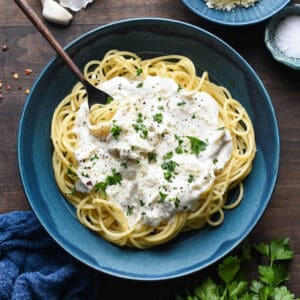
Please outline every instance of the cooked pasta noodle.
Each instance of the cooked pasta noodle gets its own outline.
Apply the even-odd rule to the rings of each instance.
[[[255,153],[255,139],[252,123],[247,113],[240,103],[232,97],[227,89],[210,81],[207,72],[197,77],[195,66],[192,61],[186,57],[177,55],[169,55],[143,60],[134,53],[122,51],[112,50],[105,55],[101,61],[91,61],[84,67],[84,75],[90,82],[96,86],[118,76],[134,80],[137,76],[137,70],[143,70],[138,75],[141,81],[150,76],[159,76],[172,79],[187,90],[206,92],[215,99],[219,107],[219,126],[224,128],[229,132],[232,139],[232,148],[231,155],[224,168],[215,173],[215,180],[208,190],[201,194],[196,207],[188,211],[180,210],[171,219],[162,221],[156,226],[151,226],[140,222],[130,226],[124,213],[112,199],[107,199],[98,191],[92,189],[87,193],[83,193],[76,189],[78,162],[74,154],[79,139],[73,129],[78,110],[86,99],[86,92],[81,84],[77,83],[67,97],[61,101],[54,113],[52,122],[51,137],[54,146],[53,165],[56,181],[61,191],[65,196],[77,209],[77,216],[81,223],[97,233],[110,242],[120,246],[130,246],[140,248],[147,248],[164,243],[172,239],[182,231],[202,228],[206,224],[217,227],[224,221],[224,210],[235,208],[243,199],[243,179],[250,173]],[[89,120],[89,129],[92,134],[99,137],[107,136],[111,127],[111,120],[122,105],[120,101],[114,100],[106,105],[94,105],[90,111]],[[236,200],[227,202],[228,192],[236,187],[239,192]]]

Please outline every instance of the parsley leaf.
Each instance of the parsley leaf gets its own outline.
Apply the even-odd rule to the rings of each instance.
[[[205,151],[208,144],[201,140],[198,140],[200,139],[193,137],[190,136],[186,137],[190,140],[191,146],[191,152],[195,154],[198,158],[200,152],[203,151]]]
[[[116,169],[112,169],[112,174],[111,176],[107,176],[106,181],[109,184],[107,185],[112,185],[121,184],[122,176],[123,175],[119,172],[116,172]]]
[[[162,123],[163,119],[163,114],[162,113],[158,113],[153,116],[153,120],[157,122],[158,123]]]
[[[165,160],[170,159],[173,157],[173,152],[171,151],[167,153],[163,156],[164,161]]]
[[[161,192],[159,192],[160,198],[158,201],[158,203],[160,203],[164,202],[164,201],[168,195]]]
[[[144,124],[140,123],[136,124],[133,124],[133,128],[134,128],[136,132],[140,132],[140,137],[144,139],[146,139],[148,135],[148,130]]]
[[[209,277],[199,286],[195,288],[195,295],[200,298],[199,299],[219,300],[221,296],[219,288],[215,282],[214,283],[210,277]]]
[[[127,214],[128,216],[132,214],[134,207],[135,206],[128,206],[127,209]]]
[[[240,268],[240,259],[236,256],[228,256],[228,257],[224,259],[222,263],[219,265],[218,270],[219,275],[223,280],[226,284],[228,284],[233,280]]]
[[[113,137],[114,137],[117,141],[122,131],[122,128],[119,126],[114,123],[116,122],[114,122],[112,127],[111,128],[111,133]]]
[[[108,96],[107,99],[107,104],[111,103],[114,99],[112,98],[114,97]]]
[[[275,291],[274,300],[291,300],[295,299],[295,295],[290,292],[287,288],[288,287],[283,286],[281,287],[276,287],[274,291],[274,293]]]
[[[271,266],[259,266],[258,269],[261,281],[268,284],[272,286],[277,286],[283,282],[289,279],[289,277],[287,275],[285,267],[282,265],[278,265],[274,264],[271,268]]]
[[[246,281],[242,281],[238,282],[234,281],[228,286],[228,288],[230,299],[238,299],[237,297],[239,296],[246,291],[247,286],[247,282]]]
[[[95,192],[101,192],[103,196],[106,196],[106,189],[108,185],[108,183],[106,182],[99,182],[95,184],[94,187]]]
[[[99,182],[94,185],[94,191],[96,192],[100,192],[104,198],[105,196],[106,198],[106,189],[108,185],[112,185],[121,184],[122,176],[123,175],[119,172],[115,172],[117,171],[114,169],[112,169],[112,175],[109,175],[107,176],[105,181],[103,182]]]
[[[178,167],[178,165],[175,161],[171,160],[169,160],[164,162],[161,165],[162,169],[167,170],[171,172],[174,172],[177,165]]]
[[[177,102],[177,106],[183,106],[187,103],[184,101],[180,101],[182,102]]]
[[[189,173],[188,182],[189,183],[193,183],[191,182],[195,181],[195,179],[194,175],[190,174]]]
[[[143,73],[143,69],[139,68],[136,70],[136,76],[138,76],[142,74]]]
[[[151,163],[152,161],[155,162],[157,161],[157,154],[154,152],[150,153],[147,154],[148,160],[148,162]]]
[[[272,239],[270,242],[270,255],[271,265],[272,265],[274,261],[281,260],[291,259],[293,255],[293,252],[290,250],[289,245],[289,239],[285,238],[287,239]]]

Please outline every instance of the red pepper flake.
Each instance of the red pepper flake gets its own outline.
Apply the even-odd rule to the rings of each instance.
[[[30,92],[30,91],[27,87],[27,90],[26,88],[24,92],[27,96]]]
[[[18,90],[22,90],[22,87],[20,86],[18,86]]]
[[[0,102],[1,102],[3,98],[2,93],[0,93]]]
[[[0,91],[2,88],[2,82],[0,82]]]
[[[3,45],[2,47],[2,51],[5,52],[9,50],[9,47],[7,45]]]
[[[8,90],[8,91],[12,89],[10,84],[8,82],[6,85],[6,90]]]
[[[32,70],[28,68],[27,67],[24,71],[25,75],[30,75],[32,72]]]

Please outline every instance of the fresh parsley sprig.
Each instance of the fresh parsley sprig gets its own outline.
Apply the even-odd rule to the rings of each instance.
[[[289,279],[284,261],[293,259],[293,252],[290,248],[289,243],[289,239],[284,239],[272,239],[269,243],[249,244],[245,244],[241,247],[239,255],[232,255],[228,256],[218,265],[217,270],[218,278],[214,279],[210,277],[206,278],[201,284],[197,286],[191,291],[187,291],[186,296],[178,295],[176,299],[185,300],[290,300],[297,299],[294,294],[289,291],[287,287],[282,284]],[[247,263],[253,264],[255,260],[251,253],[253,249],[259,254],[263,255],[267,259],[267,263],[263,265],[258,264],[258,272],[259,278],[250,280],[246,277]]]

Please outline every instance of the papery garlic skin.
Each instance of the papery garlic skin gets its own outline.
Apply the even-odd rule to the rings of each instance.
[[[61,6],[71,9],[73,11],[77,12],[83,8],[87,8],[86,7],[88,4],[93,2],[93,0],[59,0]]]

